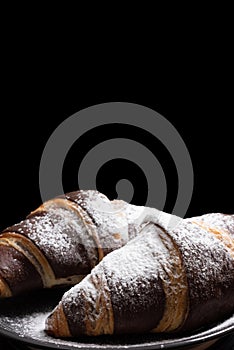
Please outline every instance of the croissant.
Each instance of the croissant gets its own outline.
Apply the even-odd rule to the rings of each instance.
[[[119,200],[110,201],[106,196],[97,191],[88,190],[71,192],[47,201],[34,211],[29,214],[26,219],[4,230],[0,235],[0,298],[13,296],[39,288],[49,288],[59,285],[73,285],[79,282],[106,254],[124,245],[132,238],[138,234],[140,226],[145,217],[140,215],[144,208],[135,206]],[[137,223],[136,217],[140,218]]]
[[[234,215],[228,215],[217,213],[181,220],[175,227],[167,225],[170,220],[169,214],[165,214],[164,218],[153,220],[143,225],[138,235],[124,246],[110,253],[78,284],[66,292],[59,303],[46,320],[45,331],[50,335],[56,337],[76,337],[82,335],[95,336],[105,334],[114,334],[148,332],[182,332],[194,330],[218,321],[234,312]]]

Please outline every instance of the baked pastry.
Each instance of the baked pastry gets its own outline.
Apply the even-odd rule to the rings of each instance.
[[[146,224],[141,228],[141,233],[121,248],[110,253],[78,284],[65,293],[60,302],[47,319],[45,329],[48,334],[55,337],[75,337],[83,335],[94,336],[105,334],[138,333],[143,332],[180,332],[194,330],[218,321],[234,312],[234,215],[227,215],[216,213],[193,218],[181,220],[175,228],[168,225],[171,219],[170,214],[165,214]]]
[[[39,208],[29,214],[25,220],[4,230],[0,235],[0,297],[10,297],[39,288],[48,288],[60,285],[73,285],[77,283],[108,253],[126,244],[129,240],[137,235],[141,223],[148,215],[142,214],[145,208],[130,205],[126,202],[117,200],[111,201],[104,195],[97,191],[86,190],[68,193],[43,203]]]

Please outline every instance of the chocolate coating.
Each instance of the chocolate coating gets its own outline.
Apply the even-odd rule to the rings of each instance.
[[[165,307],[166,299],[165,293],[161,277],[163,275],[161,266],[159,262],[162,258],[162,254],[158,244],[159,233],[162,232],[157,226],[151,225],[148,231],[131,241],[122,248],[111,253],[103,260],[103,268],[109,289],[114,318],[114,333],[118,334],[143,332],[152,330],[157,326],[163,316]]]
[[[119,248],[126,244],[129,239],[129,229],[127,219],[126,217],[119,215],[114,205],[106,196],[99,192],[94,190],[90,190],[86,191],[76,191],[68,193],[62,197],[75,203],[82,208],[94,225],[96,229],[96,233],[97,235],[96,240],[97,244],[102,251],[102,255],[98,258],[100,259],[106,255],[114,250]],[[133,233],[133,230],[130,232]]]
[[[183,325],[177,330],[184,331],[191,331],[218,321],[225,317],[229,316],[234,310],[234,260],[227,248],[211,233],[192,223],[183,221],[182,225],[172,232],[169,233],[175,241],[181,253],[186,273],[189,291],[189,312]]]
[[[207,293],[201,293],[195,297],[191,291],[200,289],[198,280],[188,277],[189,294],[190,300],[189,313],[187,318],[184,324],[181,328],[181,330],[186,331],[194,330],[200,327],[207,326],[211,324],[219,321],[233,314],[234,308],[234,261],[227,261],[227,257],[224,256],[220,263],[222,264],[223,283],[217,279],[216,281],[211,279],[210,281],[209,288],[207,285]]]
[[[64,195],[59,197],[61,198],[65,198],[77,204],[87,213],[94,224],[98,225],[98,224],[93,216],[92,212],[90,211],[90,207],[89,192],[92,193],[98,198],[100,197],[101,199],[103,198],[107,199],[105,196],[97,191],[75,191],[67,193]]]
[[[149,280],[147,285],[139,281],[139,285],[134,287],[134,292],[131,296],[132,300],[131,301],[127,298],[121,298],[121,300],[112,297],[112,305],[114,316],[114,333],[120,334],[129,333],[140,333],[148,331],[156,327],[163,315],[165,306],[165,295],[160,277]],[[116,287],[109,281],[109,288],[112,295]],[[129,295],[127,288],[122,285],[123,294]],[[144,303],[142,296],[147,296],[148,303]]]
[[[67,222],[63,222],[63,219],[54,211],[49,213],[45,212],[36,212],[32,214],[26,219],[4,230],[4,232],[15,232],[23,235],[30,239],[43,253],[50,264],[57,278],[70,276],[73,275],[86,274],[90,272],[91,268],[90,260],[87,254],[87,249],[80,239],[86,242],[84,238],[79,236],[76,231],[76,226]],[[75,237],[74,241],[72,244],[74,253],[70,259],[62,260],[61,255],[56,250],[56,245],[53,245],[53,241],[62,247],[63,245],[65,235]],[[48,242],[44,241],[42,233],[43,231],[46,237],[46,234],[50,235],[51,239],[48,239]],[[64,247],[64,254],[68,256],[70,249]],[[57,227],[62,228],[62,231],[58,232]],[[83,235],[88,235],[85,231]]]
[[[73,337],[74,337],[86,334],[86,325],[85,320],[87,316],[86,313],[85,302],[86,304],[86,296],[84,295],[82,290],[78,290],[76,297],[68,303],[64,300],[62,298],[62,304],[64,313],[66,317],[70,332]]]
[[[19,294],[22,292],[30,291],[37,288],[42,288],[43,284],[40,275],[28,259],[24,255],[13,248],[8,246],[0,245],[0,275],[7,283],[12,292],[13,296]]]

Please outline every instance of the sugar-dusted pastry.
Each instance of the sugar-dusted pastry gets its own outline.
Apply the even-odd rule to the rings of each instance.
[[[124,245],[132,238],[138,234],[141,223],[148,214],[142,214],[146,208],[134,206],[119,200],[110,201],[106,196],[97,191],[88,190],[68,193],[43,203],[39,208],[29,214],[25,220],[4,230],[0,235],[0,298],[13,296],[39,288],[49,288],[58,285],[73,285],[77,283],[108,253]]]
[[[50,336],[59,337],[97,336],[104,334],[138,333],[145,332],[179,332],[197,329],[210,324],[234,313],[234,215],[227,215],[216,213],[179,221],[176,227],[166,225],[170,220],[153,219],[142,228],[140,234],[130,241],[123,247],[110,253],[78,284],[65,293],[58,305],[53,311],[46,321],[46,331]]]

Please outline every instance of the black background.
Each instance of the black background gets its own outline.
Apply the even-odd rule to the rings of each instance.
[[[186,217],[211,212],[234,213],[233,162],[233,94],[232,11],[226,7],[220,8],[220,4],[205,9],[204,6],[190,9],[175,4],[182,18],[178,18],[173,9],[168,7],[164,13],[154,10],[145,15],[141,8],[138,17],[120,8],[121,13],[115,21],[109,12],[104,24],[94,12],[93,16],[99,21],[95,25],[90,12],[74,11],[74,19],[72,13],[66,14],[62,4],[62,15],[57,15],[55,6],[51,13],[47,7],[40,13],[26,6],[24,16],[11,4],[10,12],[2,14],[1,62],[1,123],[0,152],[1,156],[0,181],[1,206],[0,217],[0,230],[23,219],[29,212],[41,204],[38,177],[41,155],[48,139],[58,125],[74,113],[82,109],[98,103],[117,101],[137,103],[153,109],[169,120],[181,135],[190,153],[194,169],[194,192]],[[76,190],[77,170],[79,159],[89,143],[98,143],[104,130],[96,130],[91,133],[89,140],[84,140],[81,150],[76,143],[69,154],[64,166],[64,190]],[[177,184],[175,177],[175,170],[165,150],[157,141],[152,142],[148,139],[148,146],[155,147],[155,154],[165,170],[168,184],[168,196],[165,210],[170,211],[175,201]],[[99,174],[98,185],[107,195],[114,196],[113,185],[104,178],[107,171],[112,179],[119,168],[117,163],[106,165]],[[134,199],[136,205],[145,201],[145,186],[141,183]],[[131,177],[135,170],[130,165],[122,164],[126,169],[125,177]],[[124,22],[129,23],[129,17],[134,22],[125,30]],[[129,134],[136,136],[135,130],[127,130]],[[64,18],[68,19],[69,25],[65,27]],[[144,179],[138,174],[138,181]],[[0,348],[10,344],[2,345],[0,338]],[[82,17],[86,22],[80,24]],[[113,12],[117,12],[117,5]]]
[[[115,45],[109,47],[108,39],[104,45],[107,50],[104,53],[101,46],[91,46],[92,52],[84,55],[85,50],[78,45],[74,51],[74,45],[64,49],[60,46],[60,42],[45,42],[37,37],[26,37],[16,33],[6,43],[5,62],[2,68],[3,77],[2,82],[1,143],[1,214],[0,219],[1,229],[22,219],[32,210],[41,204],[38,178],[41,155],[48,139],[58,125],[71,115],[84,108],[100,103],[117,101],[137,103],[153,109],[169,120],[181,135],[189,151],[194,169],[194,190],[192,200],[186,216],[199,215],[203,213],[214,212],[234,213],[233,198],[234,194],[233,183],[234,174],[233,165],[233,84],[231,47],[229,39],[216,28],[216,31],[180,37],[176,35],[165,42],[168,50],[164,52],[163,48],[147,46],[142,50],[136,46],[128,51],[115,49]],[[149,139],[132,129],[124,129],[120,126],[116,129],[98,129],[93,131],[70,150],[64,165],[64,191],[77,190],[77,173],[79,161],[91,145],[95,145],[110,133],[116,136],[134,137],[143,143],[149,142],[149,147],[155,148],[155,154],[164,169],[168,184],[168,196],[165,210],[171,212],[176,198],[177,183],[175,169],[163,147],[157,142]],[[105,166],[100,172],[97,179],[98,189],[111,197],[115,196],[113,180],[121,164],[113,163]],[[134,204],[144,204],[146,188],[143,175],[139,173],[134,180],[138,182]],[[134,168],[130,163],[121,165],[125,170],[124,174],[120,172],[119,177],[133,178]]]

